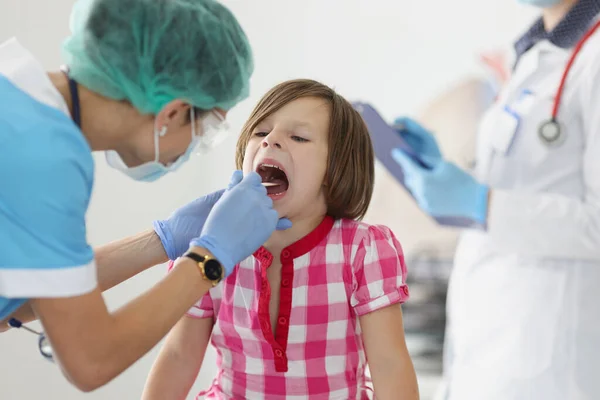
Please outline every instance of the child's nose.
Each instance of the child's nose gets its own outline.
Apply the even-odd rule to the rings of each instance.
[[[283,148],[282,147],[280,138],[278,138],[277,134],[272,134],[275,132],[271,132],[270,134],[265,137],[262,143],[262,148],[273,147],[279,149]]]

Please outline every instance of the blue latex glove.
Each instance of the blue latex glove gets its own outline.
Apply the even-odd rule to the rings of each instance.
[[[153,220],[153,228],[159,237],[167,255],[170,260],[174,260],[181,256],[189,249],[189,245],[191,240],[200,236],[205,222],[213,207],[225,191],[225,188],[196,199],[174,211],[166,220]],[[287,229],[284,221],[277,229]],[[231,181],[227,188],[230,189],[235,181]]]
[[[153,226],[155,231],[159,237],[170,260],[174,260],[184,254],[189,248],[189,244],[192,239],[200,235],[205,222],[210,212],[225,190],[224,189],[206,195],[196,199],[189,203],[179,208],[166,219],[153,221]]]
[[[489,188],[485,185],[479,183],[470,175],[452,163],[442,159],[431,169],[422,168],[400,149],[392,149],[392,155],[395,160],[402,168],[405,175],[405,184],[417,202],[420,208],[433,217],[458,217],[467,218],[483,225],[487,219],[488,198]]]
[[[394,120],[394,126],[400,135],[408,144],[424,163],[431,167],[433,167],[443,159],[436,139],[431,133],[414,120],[406,117],[402,117]]]
[[[224,267],[227,275],[232,271],[235,265],[252,254],[269,238],[276,229],[287,229],[291,227],[291,222],[287,219],[280,219],[277,212],[273,208],[273,202],[267,195],[267,190],[262,184],[262,180],[259,174],[252,172],[243,178],[242,171],[235,171],[231,179],[230,188],[225,191],[219,201],[215,204],[204,225],[200,237],[191,240],[190,245],[202,247],[211,252],[221,263]]]

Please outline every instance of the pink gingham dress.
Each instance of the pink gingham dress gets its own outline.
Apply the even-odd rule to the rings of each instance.
[[[188,313],[189,317],[215,319],[211,341],[218,353],[217,375],[210,389],[198,395],[197,399],[205,399],[333,400],[368,399],[370,390],[365,372],[367,364],[361,336],[359,317],[384,307],[407,300],[409,293],[405,282],[406,268],[400,244],[388,227],[369,225],[351,220],[337,220],[328,217],[312,232],[281,252],[282,271],[278,323],[274,336],[269,315],[270,288],[266,272],[274,256],[262,247],[238,266],[230,276],[201,299]]]

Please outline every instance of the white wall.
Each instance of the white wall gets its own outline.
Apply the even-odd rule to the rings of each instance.
[[[236,132],[260,96],[273,85],[285,79],[301,77],[315,78],[335,87],[350,100],[360,98],[373,101],[387,118],[415,113],[430,99],[467,73],[476,71],[476,53],[484,48],[509,43],[532,19],[532,10],[520,8],[513,0],[424,0],[420,1],[360,0],[230,0],[225,2],[238,17],[252,42],[256,58],[256,71],[252,80],[252,96],[230,112],[230,121]],[[153,219],[167,216],[175,207],[225,184],[233,167],[235,134],[209,156],[193,159],[178,173],[154,184],[136,184],[106,167],[101,154],[97,156],[97,179],[89,215],[89,241],[98,245],[148,228]],[[138,399],[157,348],[109,385],[85,397],[70,387],[61,376],[56,367],[40,359],[34,337],[24,332],[17,331],[0,335],[0,399]],[[0,0],[0,41],[15,36],[37,55],[46,68],[55,69],[60,65],[59,46],[68,31],[68,19],[72,0],[49,1],[37,0]],[[105,298],[112,309],[119,306],[156,282],[164,273],[164,267],[157,267],[108,292]],[[214,353],[210,352],[197,386],[207,385],[213,378]],[[412,211],[411,205],[398,204]]]

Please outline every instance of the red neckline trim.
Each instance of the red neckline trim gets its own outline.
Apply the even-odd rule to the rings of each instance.
[[[317,246],[329,233],[333,227],[334,221],[332,217],[327,215],[315,229],[305,236],[283,249],[280,256],[280,261],[283,263],[285,259],[293,259],[301,256],[307,253]],[[273,257],[273,256],[263,245],[253,253],[254,257],[258,259],[261,263],[266,261],[270,263]]]

